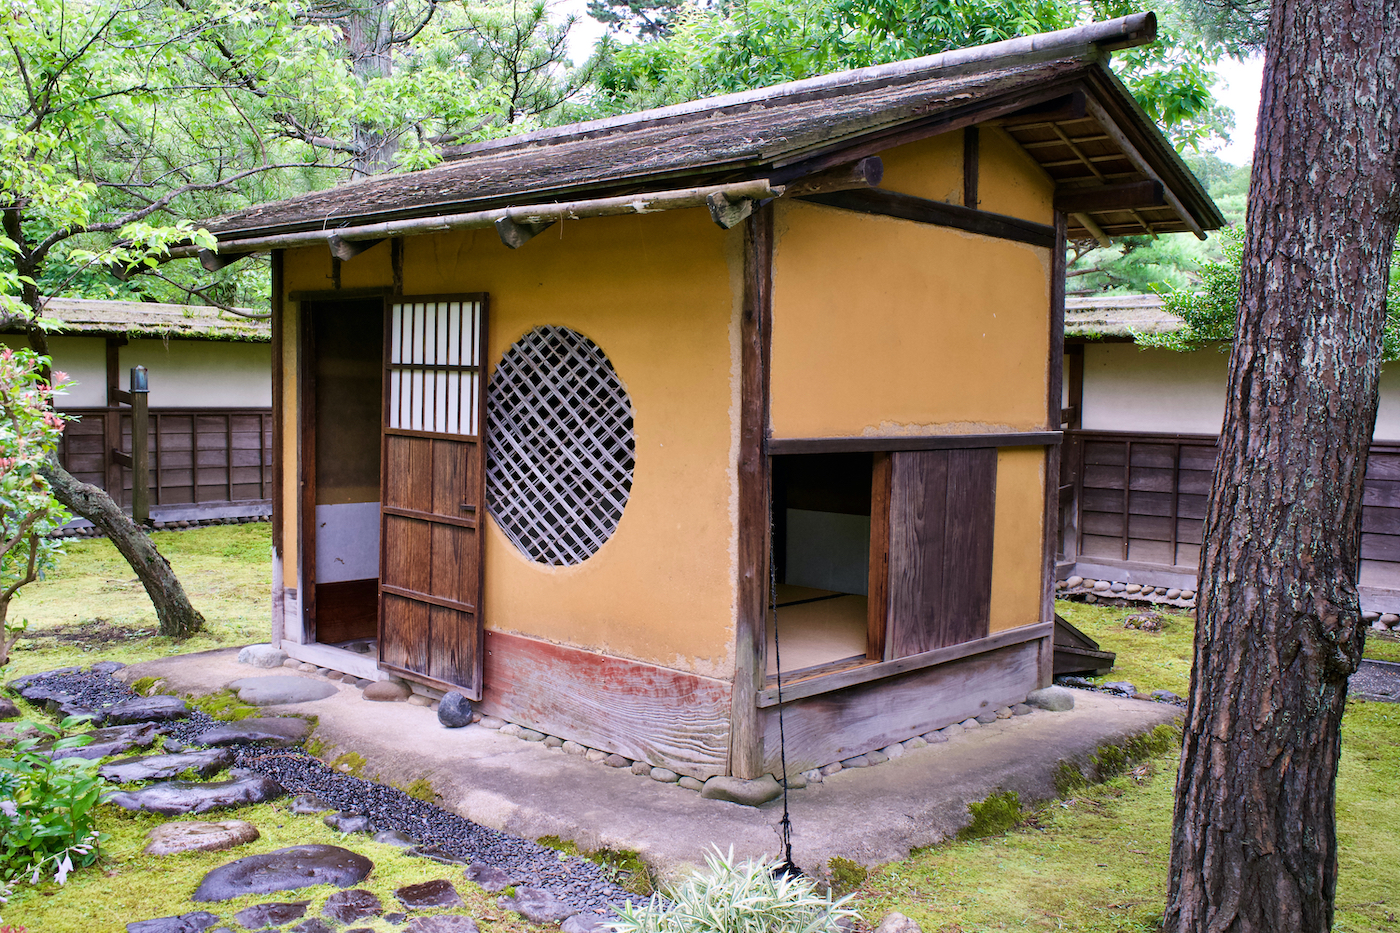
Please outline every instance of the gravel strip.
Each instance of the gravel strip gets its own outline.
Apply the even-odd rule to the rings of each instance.
[[[237,765],[267,775],[291,794],[312,793],[342,810],[369,815],[376,829],[396,829],[411,836],[425,846],[468,863],[482,862],[505,871],[513,883],[545,888],[578,910],[608,910],[643,899],[612,882],[602,867],[578,856],[563,857],[559,852],[520,837],[485,827],[393,788],[340,772],[299,750],[273,750],[257,745],[234,745]],[[97,711],[138,695],[106,672],[89,672],[67,669],[19,679],[12,686],[34,683],[71,695],[79,704]],[[196,709],[188,718],[160,725],[160,729],[175,741],[189,746],[195,737],[219,721]]]

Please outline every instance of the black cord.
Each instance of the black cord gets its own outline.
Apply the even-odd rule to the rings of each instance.
[[[783,814],[780,824],[780,836],[783,849],[783,860],[774,868],[774,873],[781,876],[792,877],[802,874],[792,860],[791,825],[789,805],[782,691],[782,674],[778,617],[778,605],[775,556],[773,548],[774,530],[770,510],[770,546],[769,553],[770,575],[770,601],[774,630],[774,654],[777,685],[777,702],[780,739],[781,784],[783,805]]]

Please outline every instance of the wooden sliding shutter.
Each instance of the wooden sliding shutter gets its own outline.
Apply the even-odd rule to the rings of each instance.
[[[885,656],[899,658],[989,635],[997,452],[994,448],[893,452],[890,463],[888,531],[888,558],[888,624]]]
[[[485,295],[394,299],[386,319],[379,652],[381,666],[410,678],[460,690],[474,700],[481,697],[483,653],[481,605],[483,570],[479,523],[484,503],[484,421],[487,312]]]

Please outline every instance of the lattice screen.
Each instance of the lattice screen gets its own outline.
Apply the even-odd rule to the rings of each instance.
[[[481,361],[480,332],[481,303],[475,300],[392,304],[388,371],[389,389],[388,427],[397,429],[472,436],[477,434],[479,402],[477,376]]]
[[[635,450],[631,401],[604,352],[589,339],[563,326],[537,327],[509,348],[492,376],[489,387],[487,505],[498,524],[521,551],[535,561],[555,565],[576,565],[594,554],[615,531],[631,490]]]

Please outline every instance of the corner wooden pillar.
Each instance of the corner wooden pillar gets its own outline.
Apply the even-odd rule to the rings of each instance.
[[[285,591],[283,553],[283,523],[285,519],[283,499],[284,458],[283,454],[284,430],[283,340],[284,336],[284,251],[279,249],[271,252],[271,323],[272,413],[271,455],[272,459],[272,506],[271,529],[272,551],[272,586],[270,642],[274,648],[279,647],[285,635]]]
[[[1058,431],[1062,428],[1063,402],[1063,365],[1067,214],[1057,210],[1054,217],[1054,244],[1052,250],[1048,339],[1047,430]],[[1044,480],[1045,506],[1042,539],[1042,600],[1041,623],[1054,623],[1054,582],[1059,520],[1059,493],[1062,444],[1047,445]],[[1038,687],[1049,686],[1053,681],[1053,632],[1041,641]]]
[[[738,565],[735,670],[731,702],[729,773],[749,780],[763,774],[763,732],[757,702],[765,677],[766,614],[769,601],[770,497],[771,469],[765,446],[769,427],[769,367],[772,315],[771,297],[773,237],[773,217],[771,204],[756,211],[744,221],[744,270],[741,324],[740,447],[738,461]]]

